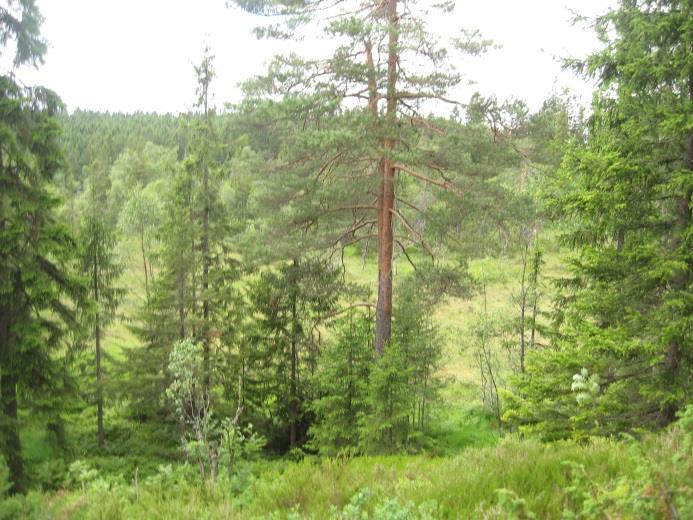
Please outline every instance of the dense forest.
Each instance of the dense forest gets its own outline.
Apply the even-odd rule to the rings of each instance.
[[[191,71],[197,83],[192,112],[174,114],[67,111],[56,92],[19,82],[13,70],[24,65],[40,66],[48,47],[40,32],[42,17],[33,0],[0,1],[0,56],[11,66],[0,79],[0,518],[285,518],[384,519],[481,518],[693,518],[693,276],[693,3],[689,0],[622,0],[611,10],[585,23],[602,41],[601,51],[564,64],[596,85],[590,106],[583,106],[570,91],[557,91],[536,111],[519,99],[501,100],[480,92],[465,100],[455,99],[465,60],[482,60],[494,43],[470,30],[447,42],[430,22],[431,10],[451,14],[455,3],[406,0],[237,0],[227,3],[258,16],[257,37],[281,40],[324,38],[323,56],[277,54],[262,75],[244,81],[242,101],[219,108],[209,98],[215,79],[214,49],[208,49]]]

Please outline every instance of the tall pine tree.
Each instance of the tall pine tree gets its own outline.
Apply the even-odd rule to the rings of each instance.
[[[427,29],[433,14],[419,2],[403,0],[351,2],[260,0],[237,0],[238,5],[255,13],[276,15],[288,22],[257,30],[259,35],[285,38],[303,30],[305,24],[336,44],[330,55],[304,58],[293,54],[278,56],[271,64],[268,74],[248,83],[246,106],[255,118],[252,123],[282,136],[270,170],[274,178],[269,180],[271,192],[286,222],[315,233],[303,235],[307,249],[334,247],[373,239],[377,245],[378,269],[375,338],[375,351],[382,354],[392,334],[393,289],[393,259],[396,248],[411,259],[408,249],[419,246],[433,257],[434,253],[420,225],[432,203],[422,207],[412,200],[406,187],[417,183],[421,192],[431,190],[430,199],[451,195],[459,202],[462,189],[484,187],[483,183],[465,182],[465,176],[477,177],[464,154],[448,152],[451,141],[459,145],[459,133],[440,127],[434,119],[421,114],[434,105],[456,105],[446,96],[463,78],[454,68],[451,53]],[[450,42],[449,49],[475,54],[483,51],[488,43],[462,31],[462,36]],[[449,12],[452,5],[446,3],[435,6]],[[465,201],[475,198],[468,193]]]

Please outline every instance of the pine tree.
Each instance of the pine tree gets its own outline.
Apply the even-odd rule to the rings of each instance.
[[[287,37],[308,21],[323,29],[325,36],[339,43],[331,56],[324,58],[303,58],[293,55],[276,57],[267,75],[247,84],[245,108],[252,112],[251,121],[281,136],[271,171],[283,173],[269,180],[268,198],[278,205],[284,219],[302,230],[314,231],[304,237],[306,249],[332,248],[375,239],[378,251],[378,289],[374,348],[382,355],[392,332],[393,254],[397,247],[411,260],[408,248],[418,245],[433,257],[435,253],[415,220],[426,222],[426,214],[433,203],[421,209],[408,196],[407,185],[420,184],[420,190],[438,190],[429,198],[451,196],[459,200],[460,186],[468,171],[462,154],[451,154],[446,146],[459,135],[438,126],[435,119],[420,115],[429,101],[455,105],[445,94],[462,80],[451,64],[450,53],[427,31],[427,10],[416,2],[392,0],[362,3],[313,1],[302,3],[259,0],[246,0],[235,2],[254,13],[277,15],[288,19],[286,26],[276,25],[258,31],[261,35]],[[450,47],[466,52],[480,53],[489,43],[464,37],[453,42]],[[466,184],[479,188],[484,181]]]

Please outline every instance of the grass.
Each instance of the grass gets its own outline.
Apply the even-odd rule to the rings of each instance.
[[[687,512],[691,498],[690,479],[693,474],[693,460],[679,428],[658,436],[646,438],[642,443],[597,440],[587,444],[564,443],[549,445],[509,438],[492,447],[470,448],[453,457],[401,456],[363,457],[348,459],[306,459],[300,462],[259,462],[240,486],[237,480],[222,479],[215,485],[202,486],[194,482],[193,473],[170,473],[163,477],[139,482],[137,488],[132,481],[114,483],[92,482],[84,495],[81,491],[61,492],[44,496],[43,508],[51,517],[84,519],[157,518],[299,518],[312,519],[345,518],[523,518],[517,511],[531,512],[538,518],[559,518],[567,510],[580,511],[594,508],[595,514],[575,518],[666,518],[665,509],[674,507]],[[671,493],[669,500],[662,494],[665,489]]]
[[[478,391],[475,385],[464,381],[454,380],[448,382],[441,391],[441,400],[433,409],[428,432],[436,444],[440,452],[448,455],[459,454],[462,450],[472,447],[486,447],[495,445],[499,438],[499,433],[493,421],[492,414],[480,407],[478,403]]]

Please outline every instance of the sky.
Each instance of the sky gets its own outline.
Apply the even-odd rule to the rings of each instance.
[[[177,112],[189,110],[195,101],[194,64],[200,61],[205,44],[210,46],[214,55],[217,77],[213,86],[213,100],[217,106],[240,100],[239,83],[255,74],[262,73],[271,56],[285,50],[286,44],[256,39],[250,31],[263,21],[236,8],[226,7],[224,0],[36,0],[45,20],[41,32],[50,45],[45,62],[37,71],[25,66],[17,75],[25,84],[40,84],[57,91],[71,112],[77,108],[113,112]],[[441,33],[457,27],[480,30],[484,38],[492,39],[501,48],[458,66],[473,83],[457,94],[465,100],[475,91],[505,99],[513,98],[525,100],[532,109],[537,109],[550,94],[569,86],[587,103],[592,87],[561,70],[559,57],[583,57],[600,47],[591,30],[571,25],[572,11],[591,16],[601,13],[615,2],[608,0],[458,0],[456,10],[441,21]]]

